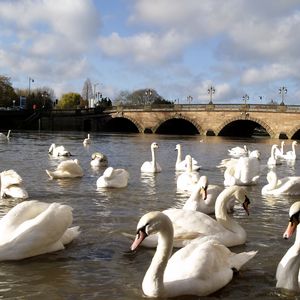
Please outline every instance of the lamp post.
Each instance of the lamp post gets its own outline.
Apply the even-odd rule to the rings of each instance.
[[[245,116],[246,116],[250,115],[246,112],[247,110],[247,102],[249,99],[249,98],[248,94],[246,94],[241,98],[243,98],[244,104],[244,112]]]
[[[31,82],[32,84],[34,81],[34,79],[30,77],[29,78],[29,87],[28,92],[29,90],[28,95],[29,97],[30,95]]]
[[[285,86],[281,86],[283,87],[279,88],[279,93],[281,96],[281,101],[280,105],[284,105],[284,95],[287,94],[287,88]]]
[[[192,103],[190,102],[194,99],[193,98],[190,94],[188,97],[187,95],[187,100],[190,105]]]
[[[214,87],[212,86],[210,86],[208,90],[208,95],[209,93],[210,99],[209,104],[213,104],[212,100],[212,96],[215,92],[216,91]]]
[[[145,94],[147,98],[146,98],[148,103],[147,103],[148,105],[150,101],[149,100],[153,93],[151,89],[147,89],[145,92]]]

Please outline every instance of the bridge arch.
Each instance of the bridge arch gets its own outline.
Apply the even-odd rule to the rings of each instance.
[[[218,127],[216,131],[216,135],[219,135],[224,128],[228,125],[234,122],[241,121],[250,121],[258,124],[266,130],[270,137],[275,138],[275,134],[273,130],[271,129],[269,125],[260,119],[254,118],[252,117],[248,114],[244,115],[244,113],[241,113],[241,116],[234,117],[229,119],[224,122]]]
[[[155,133],[156,133],[161,126],[165,123],[169,121],[176,120],[182,120],[191,124],[195,129],[196,132],[197,130],[197,134],[202,134],[203,131],[198,123],[194,120],[181,114],[182,113],[175,113],[175,114],[165,118],[161,120],[152,128],[152,132]]]
[[[127,116],[122,113],[118,113],[117,115],[112,115],[112,117],[105,125],[106,129],[107,128],[109,124],[110,126],[112,121],[113,122],[120,120],[120,121],[124,120],[128,121],[134,125],[139,133],[143,133],[144,128],[143,127],[138,121],[131,117]],[[111,125],[110,127],[112,127]]]
[[[300,125],[299,125],[294,128],[287,134],[288,138],[293,139],[300,139]]]

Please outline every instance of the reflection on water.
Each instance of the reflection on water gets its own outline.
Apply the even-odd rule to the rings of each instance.
[[[36,132],[14,132],[9,142],[0,142],[0,170],[15,169],[22,177],[30,198],[48,202],[63,202],[73,207],[74,225],[80,225],[81,235],[63,251],[15,262],[0,262],[0,299],[82,299],[139,300],[144,299],[141,290],[142,279],[153,255],[153,250],[142,249],[133,255],[125,255],[132,241],[122,233],[135,234],[137,222],[142,215],[151,210],[161,210],[172,207],[182,207],[190,193],[178,191],[176,186],[177,174],[174,169],[177,154],[174,150],[177,143],[182,143],[185,154],[191,154],[201,166],[200,174],[207,174],[210,184],[223,185],[223,172],[216,167],[223,158],[228,158],[227,149],[247,144],[249,149],[261,151],[262,174],[258,185],[246,187],[251,202],[250,209],[250,216],[246,216],[241,207],[236,206],[233,216],[245,229],[248,235],[246,244],[232,248],[234,252],[258,250],[257,256],[246,265],[228,286],[209,297],[204,297],[200,299],[297,299],[293,296],[283,295],[275,289],[275,275],[277,264],[294,240],[283,240],[282,235],[287,225],[289,206],[295,201],[300,200],[300,196],[284,196],[277,197],[261,195],[261,189],[267,182],[266,177],[268,170],[266,164],[273,143],[279,144],[280,140],[262,139],[235,139],[215,137],[204,137],[201,143],[198,136],[178,136],[103,134],[93,132],[91,145],[84,147],[82,142],[86,135],[81,132],[40,133]],[[128,169],[130,176],[128,186],[123,189],[97,189],[96,182],[106,168],[93,169],[90,165],[91,154],[98,151],[107,154],[110,166]],[[51,180],[46,173],[46,169],[54,169],[64,158],[55,159],[47,155],[51,143],[65,146],[80,163],[84,171],[83,178]],[[140,169],[143,162],[149,158],[149,146],[155,140],[160,146],[156,153],[158,161],[162,167],[162,172],[157,174],[141,174]],[[276,168],[279,178],[286,176],[300,176],[298,159],[293,166],[285,162]],[[0,215],[2,216],[19,201],[6,199],[0,202]],[[199,299],[199,297],[181,297],[180,299]]]

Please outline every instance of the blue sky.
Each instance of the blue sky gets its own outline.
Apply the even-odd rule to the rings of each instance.
[[[46,86],[54,89],[57,98],[68,92],[81,92],[85,80],[89,78],[99,92],[113,99],[122,91],[132,91],[145,88],[155,89],[160,95],[169,100],[179,99],[180,103],[187,103],[187,96],[191,95],[194,103],[205,103],[209,101],[208,89],[212,84],[216,90],[212,100],[217,103],[242,103],[244,94],[249,94],[249,103],[267,103],[271,100],[281,102],[279,88],[284,86],[288,89],[284,99],[286,104],[300,104],[300,0],[125,0],[0,0],[0,74],[10,77],[14,88],[28,88],[29,77],[33,78],[32,89]]]

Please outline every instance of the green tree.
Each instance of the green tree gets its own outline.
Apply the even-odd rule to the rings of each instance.
[[[18,97],[14,90],[13,86],[12,88],[11,80],[10,78],[2,75],[0,75],[0,106],[3,107],[12,107],[14,102],[12,101],[15,101],[15,105],[17,105]]]
[[[57,109],[75,109],[79,106],[81,106],[82,100],[82,98],[80,94],[70,92],[72,93],[63,94],[58,103],[56,106]]]

